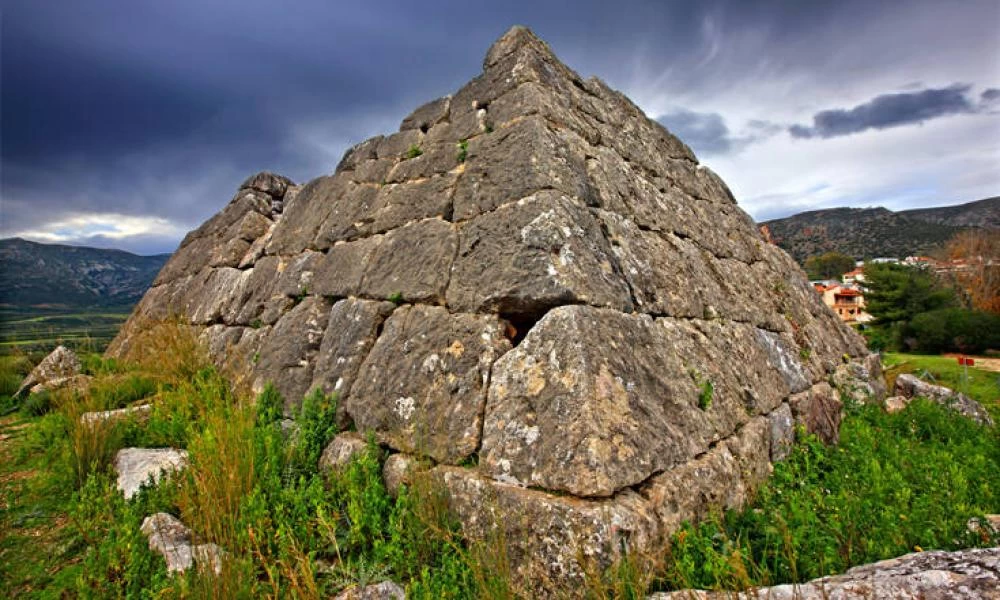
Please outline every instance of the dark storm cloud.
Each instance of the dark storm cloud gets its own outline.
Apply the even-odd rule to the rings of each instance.
[[[529,24],[571,66],[585,76],[596,75],[635,98],[645,91],[691,91],[694,96],[710,97],[750,71],[765,79],[787,71],[811,69],[830,56],[829,43],[845,47],[840,33],[893,11],[858,0],[818,4],[763,0],[753,3],[723,0],[694,3],[684,0],[582,1],[573,3],[520,0],[492,3],[304,0],[290,4],[258,0],[172,0],[168,2],[124,2],[120,0],[6,0],[2,14],[0,110],[3,127],[0,236],[41,228],[59,218],[85,213],[155,217],[189,230],[219,209],[246,175],[261,169],[276,170],[300,182],[331,171],[348,145],[377,134],[391,132],[413,107],[454,90],[479,72],[482,58],[489,44],[515,23]],[[704,154],[732,154],[751,142],[775,133],[771,122],[728,122],[716,105],[709,112],[676,111],[667,116],[668,125]],[[148,233],[157,252],[170,250],[182,234]],[[912,57],[912,48],[901,48],[899,56]]]
[[[743,132],[735,136],[730,130],[723,116],[717,113],[702,113],[681,108],[658,117],[657,121],[686,143],[700,156],[720,155],[739,151],[749,145],[763,140],[779,132],[783,129],[780,125],[761,120],[748,121]]]
[[[994,88],[990,88],[985,90],[981,93],[981,100],[988,102],[991,102],[1000,99],[1000,89]]]
[[[254,0],[240,2],[187,0],[158,3],[93,0],[88,3],[13,1],[3,9],[2,64],[3,176],[0,236],[39,228],[61,215],[90,213],[156,216],[190,229],[219,209],[245,175],[258,170],[276,170],[300,182],[331,171],[348,145],[380,133],[391,132],[412,107],[454,90],[479,72],[483,56],[490,43],[516,22],[529,23],[572,65],[574,59],[601,66],[621,64],[620,40],[671,33],[672,44],[696,44],[699,12],[680,2],[667,12],[661,3],[636,2],[628,11],[596,0],[574,4],[574,19],[567,19],[563,5],[526,1],[475,6],[464,3],[355,3],[314,0],[287,6]]]
[[[814,114],[812,126],[794,125],[789,128],[790,135],[800,138],[822,137],[827,138],[848,135],[872,129],[880,129],[922,123],[928,120],[945,116],[975,112],[975,106],[967,96],[971,86],[966,84],[955,84],[946,88],[926,89],[916,92],[879,95],[870,101],[848,109],[825,110]]]

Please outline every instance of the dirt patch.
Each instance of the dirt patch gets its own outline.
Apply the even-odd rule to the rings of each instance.
[[[970,356],[974,361],[974,367],[980,369],[996,372],[1000,372],[1000,358],[995,358],[975,356]],[[959,354],[944,354],[943,356],[957,360]]]

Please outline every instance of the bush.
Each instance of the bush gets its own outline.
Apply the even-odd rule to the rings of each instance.
[[[957,308],[948,308],[918,314],[912,320],[909,327],[909,333],[915,345],[914,349],[930,353],[953,351],[967,353],[980,353],[988,349],[1000,348],[1000,315]]]
[[[966,528],[967,519],[1000,509],[1000,489],[994,473],[1000,472],[1000,433],[995,429],[984,428],[934,403],[916,400],[899,414],[885,414],[879,406],[857,406],[842,424],[840,447],[826,447],[812,437],[794,448],[786,462],[779,463],[751,506],[740,512],[731,511],[696,525],[687,525],[673,537],[667,560],[668,569],[660,587],[671,589],[691,587],[734,590],[755,586],[804,581],[842,571],[852,566],[898,556],[921,548],[950,550],[998,543],[998,537],[971,533]]]

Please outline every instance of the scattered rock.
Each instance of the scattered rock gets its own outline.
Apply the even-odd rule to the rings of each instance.
[[[194,544],[192,531],[178,519],[170,514],[160,512],[145,518],[140,529],[147,537],[150,550],[157,552],[166,559],[168,573],[182,573],[193,566],[210,570],[217,575],[221,574],[224,551],[214,543]]]
[[[646,600],[865,600],[877,598],[944,600],[949,599],[1000,599],[1000,548],[964,549],[956,552],[932,551],[907,554],[901,557],[852,568],[844,574],[816,579],[803,584],[786,584],[739,593],[690,590],[651,594]]]
[[[967,529],[973,533],[981,533],[987,536],[1000,536],[1000,514],[990,514],[980,518],[972,518],[967,523]]]
[[[189,454],[185,451],[169,448],[154,449],[138,448],[126,448],[119,451],[116,455],[114,463],[115,469],[118,474],[117,487],[124,495],[126,499],[130,499],[137,493],[143,485],[151,481],[155,484],[163,477],[186,466]]]
[[[341,592],[333,600],[405,600],[405,590],[399,585],[390,581],[384,581],[377,584],[373,584],[362,587],[354,587]]]
[[[883,403],[885,410],[890,414],[902,411],[908,406],[912,399],[905,396],[897,395],[895,396],[887,397]]]
[[[356,432],[345,432],[334,437],[323,451],[319,463],[319,469],[326,471],[334,471],[342,469],[348,465],[355,457],[364,452],[367,446],[367,442],[361,434]]]
[[[986,409],[979,403],[965,395],[946,387],[930,384],[911,374],[900,374],[896,379],[894,394],[911,399],[915,397],[922,397],[946,407],[983,425],[993,425],[993,420]]]
[[[14,397],[21,397],[29,393],[39,393],[46,390],[53,390],[62,387],[86,385],[90,378],[84,379],[80,376],[81,364],[75,352],[61,345],[56,348],[37,365],[22,382]]]
[[[398,494],[400,488],[404,485],[412,485],[413,481],[413,475],[421,468],[426,467],[426,463],[418,458],[412,455],[401,453],[394,453],[387,458],[384,464],[382,474],[384,484],[389,494],[395,498]]]
[[[149,415],[153,407],[151,403],[142,405],[113,410],[93,412],[88,412],[81,415],[79,420],[82,424],[91,425],[101,423],[119,421],[134,418],[140,421],[144,421],[148,419]]]

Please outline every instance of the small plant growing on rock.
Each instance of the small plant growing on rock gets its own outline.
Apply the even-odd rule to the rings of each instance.
[[[262,320],[258,318],[253,320],[250,323],[250,327],[254,329],[259,329],[262,325]]]
[[[464,139],[458,143],[458,149],[457,160],[459,163],[463,163],[466,161],[468,153],[468,141]]]
[[[703,410],[708,410],[711,406],[714,393],[714,384],[709,380],[705,380],[702,384],[700,393],[699,394],[699,407]]]
[[[423,154],[422,148],[415,144],[410,146],[405,155],[406,159],[412,159],[417,157]]]
[[[398,291],[388,296],[387,300],[397,305],[401,305],[404,302],[403,293]]]

